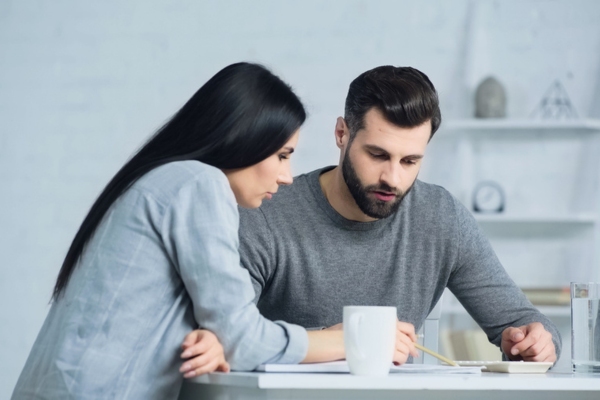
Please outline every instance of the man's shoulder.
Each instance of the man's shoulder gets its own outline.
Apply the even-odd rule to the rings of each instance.
[[[315,179],[319,179],[315,175],[315,173],[318,177],[319,170],[315,170],[307,173],[301,174],[295,177],[292,184],[283,186],[281,186],[271,201],[266,202],[265,206],[268,208],[279,207],[286,207],[296,202],[300,198],[312,195],[312,188]]]
[[[306,208],[310,206],[314,197],[315,183],[321,170],[316,170],[296,176],[292,184],[280,187],[271,200],[263,201],[262,205],[256,209],[240,209],[240,219],[252,219],[259,218],[283,216],[290,217],[303,212]]]
[[[426,200],[438,202],[454,202],[455,198],[448,190],[441,186],[436,184],[427,183],[417,179],[414,184],[412,190],[416,195],[419,200]]]
[[[415,212],[419,210],[428,215],[445,220],[448,218],[454,218],[459,213],[466,209],[458,199],[451,194],[448,190],[441,186],[416,180],[411,192],[411,211]]]

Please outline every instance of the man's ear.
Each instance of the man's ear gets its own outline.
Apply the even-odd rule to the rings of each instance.
[[[343,149],[347,144],[349,142],[350,136],[349,130],[345,120],[341,117],[338,117],[336,123],[335,130],[335,134],[336,144],[338,148]]]

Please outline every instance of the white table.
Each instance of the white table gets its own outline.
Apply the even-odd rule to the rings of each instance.
[[[600,399],[600,375],[577,375],[569,373],[549,372],[545,374],[516,374],[484,373],[476,375],[392,374],[387,377],[363,377],[346,374],[306,374],[235,372],[229,374],[215,373],[198,377],[184,383],[179,400],[203,399],[220,399],[224,400],[243,399],[409,399],[426,399],[445,400],[459,399],[510,400],[520,398],[528,400],[547,399],[569,400],[574,399]]]

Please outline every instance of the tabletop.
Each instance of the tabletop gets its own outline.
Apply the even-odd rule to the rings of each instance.
[[[370,377],[328,373],[280,373],[234,372],[227,374],[215,373],[197,377],[184,383],[179,400],[222,398],[233,399],[398,399],[406,398],[415,399],[484,399],[488,400],[501,399],[506,400],[507,396],[519,395],[529,400],[544,399],[600,399],[600,374],[594,375],[573,374],[569,372],[550,372],[543,374],[512,374],[484,372],[480,375],[451,375],[422,373],[414,374],[391,374],[385,377]]]

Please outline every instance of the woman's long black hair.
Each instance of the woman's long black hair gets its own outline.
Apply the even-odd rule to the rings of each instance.
[[[89,211],[73,240],[62,265],[54,289],[52,299],[56,301],[65,288],[86,244],[109,208],[119,196],[143,175],[157,167],[173,161],[196,160],[221,169],[231,169],[247,167],[256,164],[278,151],[301,126],[306,117],[303,105],[287,84],[260,65],[248,63],[236,63],[228,66],[221,70],[196,92],[191,98],[117,173],[103,190]]]

